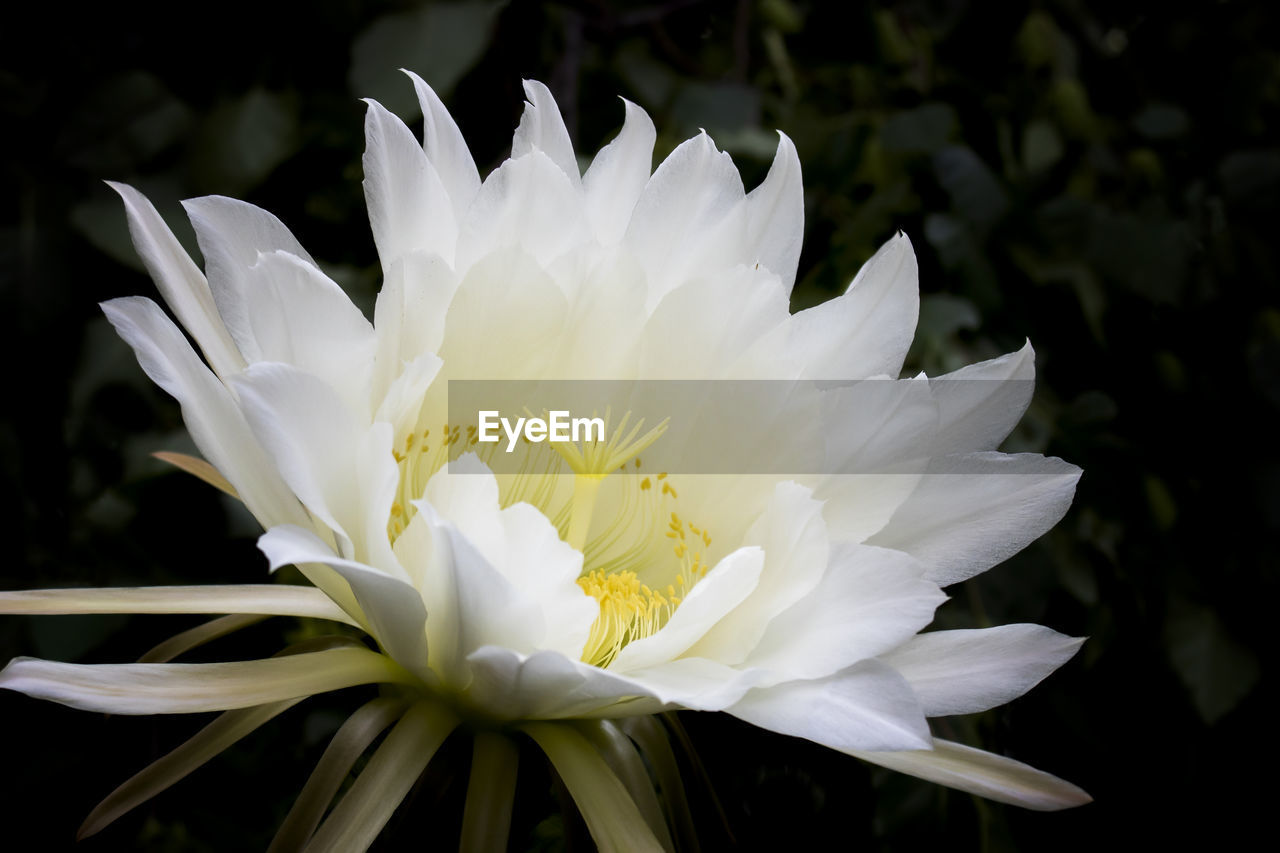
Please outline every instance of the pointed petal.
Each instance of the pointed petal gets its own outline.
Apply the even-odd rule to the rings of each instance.
[[[926,716],[942,716],[982,712],[1013,700],[1029,690],[1072,657],[1084,642],[1082,638],[1071,638],[1043,626],[1030,624],[1010,624],[987,629],[940,631],[922,634],[879,658],[903,674],[919,698]]]
[[[527,99],[520,122],[513,139],[511,158],[515,159],[536,150],[544,153],[561,169],[575,187],[580,184],[580,172],[569,134],[560,111],[551,92],[543,83],[533,80],[525,80],[523,84]]]
[[[457,725],[457,719],[452,713],[433,703],[421,702],[410,708],[390,732],[352,786],[334,809],[306,848],[306,853],[360,853],[367,850],[444,741]]]
[[[20,657],[11,661],[0,674],[0,687],[84,710],[123,714],[187,713],[224,710],[261,705],[364,684],[384,682],[417,683],[415,679],[383,655],[362,648],[349,647],[254,661],[200,664],[72,664]]]
[[[1032,398],[1035,372],[1034,352],[1029,341],[1019,351],[965,367],[928,381],[937,402],[940,417],[938,437],[932,452],[939,454],[994,450],[1012,430],[1021,418]]]
[[[919,704],[906,681],[891,668],[877,661],[863,661],[853,667],[818,680],[788,682],[771,687],[753,690],[726,711],[732,715],[766,729],[807,739],[840,751],[898,749],[926,746],[929,742],[929,730]]]
[[[1012,556],[1059,521],[1070,505],[1081,470],[1059,459],[1031,454],[978,453],[935,459],[910,498],[899,507],[885,528],[868,539],[867,543],[912,554],[930,567],[926,577],[942,587],[969,578]]]
[[[384,272],[401,256],[412,250],[434,252],[451,264],[457,243],[458,225],[452,201],[436,169],[410,130],[397,118],[375,101],[366,99],[368,106],[365,129],[366,147],[363,159],[365,196],[375,241]]]
[[[651,174],[653,149],[656,138],[656,130],[651,119],[643,109],[624,98],[625,112],[624,126],[618,136],[598,153],[582,178],[588,216],[598,241],[607,246],[621,240],[626,231],[639,198]]]
[[[915,256],[908,238],[901,233],[885,244],[860,270],[844,295],[793,315],[788,322],[762,340],[754,351],[758,363],[780,362],[798,367],[798,375],[810,379],[861,379],[876,376],[898,376],[915,331],[919,307],[918,274]]]
[[[206,278],[181,245],[148,199],[132,187],[122,183],[106,182],[122,197],[128,218],[130,233],[135,247],[169,307],[196,341],[215,373],[224,378],[242,369],[245,362],[225,326],[216,306]]]
[[[249,308],[246,303],[248,270],[257,260],[259,253],[281,250],[292,254],[315,266],[315,262],[284,225],[273,215],[251,204],[220,196],[209,196],[182,202],[196,232],[198,244],[205,260],[206,273],[218,311],[229,333],[246,360],[250,363],[260,359],[258,346],[253,334]]]
[[[1053,811],[1078,806],[1093,801],[1088,794],[1073,784],[1017,761],[949,741],[934,739],[932,749],[901,752],[870,752],[854,751],[850,753],[863,760],[939,784],[976,794],[996,801],[1041,811]]]
[[[357,760],[377,737],[403,714],[406,704],[399,699],[380,697],[362,706],[347,719],[335,734],[272,840],[268,853],[285,853],[302,850],[315,831],[328,807]]]
[[[168,788],[279,714],[301,701],[303,697],[275,703],[225,712],[183,744],[151,764],[119,786],[92,810],[78,831],[77,840],[96,834],[119,817]]]
[[[424,150],[448,192],[454,208],[456,220],[460,222],[481,187],[479,174],[468,148],[454,120],[431,87],[413,72],[404,70],[413,82],[424,116]]]
[[[320,590],[310,587],[279,584],[248,585],[164,586],[132,588],[124,587],[72,589],[52,589],[0,592],[0,614],[49,615],[123,613],[150,614],[251,614],[292,616],[333,620],[355,625],[354,621]]]
[[[662,848],[622,783],[584,737],[567,725],[552,723],[527,723],[522,727],[547,755],[574,799],[601,853],[662,853]]]
[[[794,285],[804,231],[804,199],[800,163],[794,145],[786,135],[779,132],[780,141],[770,169],[764,181],[745,198],[749,244],[754,248],[756,262],[779,276],[788,294]]]
[[[624,786],[663,849],[670,852],[676,849],[670,835],[654,783],[644,759],[633,742],[612,720],[594,720],[578,723],[578,729],[591,743]]]
[[[728,154],[717,151],[710,138],[704,133],[679,145],[656,169],[637,202],[625,238],[634,253],[647,265],[649,292],[647,306],[651,310],[665,294],[686,280],[695,271],[720,270],[739,262],[747,250],[746,218],[742,203],[745,195],[740,176]]]

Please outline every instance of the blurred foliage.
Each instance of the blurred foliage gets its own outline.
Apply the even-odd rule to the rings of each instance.
[[[985,803],[717,716],[684,715],[712,784],[692,791],[706,849],[837,849],[1076,850],[1104,839],[1153,847],[1230,846],[1268,813],[1270,790],[1244,774],[1275,759],[1263,679],[1274,670],[1280,471],[1274,448],[1280,404],[1280,126],[1280,22],[1269,4],[933,0],[852,4],[794,0],[716,0],[415,3],[323,0],[301,7],[231,1],[204,11],[164,4],[29,5],[0,32],[0,158],[5,206],[0,226],[0,293],[13,392],[0,437],[5,533],[16,553],[0,567],[0,587],[260,581],[265,566],[254,548],[255,523],[238,507],[149,457],[157,449],[191,449],[175,405],[147,381],[94,307],[103,298],[152,291],[129,244],[122,210],[102,179],[129,181],[149,194],[192,249],[177,200],[206,192],[242,196],[277,213],[365,307],[379,282],[359,186],[363,96],[375,96],[410,120],[418,111],[400,65],[421,72],[450,105],[484,172],[502,160],[521,107],[520,78],[537,77],[552,86],[581,151],[592,152],[621,124],[620,94],[646,107],[659,127],[659,156],[703,127],[734,157],[750,186],[765,174],[780,129],[795,141],[805,170],[807,234],[793,309],[829,299],[896,228],[914,240],[924,299],[909,368],[939,373],[1034,341],[1040,373],[1036,401],[1006,448],[1058,454],[1086,469],[1073,510],[1055,530],[1008,563],[954,590],[937,623],[948,627],[1034,620],[1091,639],[1078,658],[1022,700],[980,716],[939,721],[939,733],[1014,756],[1083,784],[1098,802],[1067,814],[1041,815]],[[3,693],[0,706],[7,733],[0,811],[15,849],[62,850],[96,799],[196,729],[189,718],[108,719]],[[78,850],[186,851],[262,848],[354,695],[337,695],[302,705]],[[96,662],[129,660],[189,620],[86,617],[0,620],[0,652]],[[453,820],[459,778],[429,776],[377,849],[413,849]],[[580,828],[556,815],[548,778],[523,778],[514,849],[557,850],[581,837]],[[222,641],[204,659],[258,656],[292,628],[269,622]]]

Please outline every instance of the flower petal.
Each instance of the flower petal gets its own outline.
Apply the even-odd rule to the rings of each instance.
[[[637,201],[625,238],[626,242],[647,267],[649,292],[647,306],[650,311],[667,293],[694,275],[733,267],[748,253],[746,217],[742,204],[745,194],[739,174],[728,154],[717,150],[710,138],[704,133],[679,145],[656,169]]]
[[[929,742],[929,730],[920,706],[906,681],[893,669],[877,661],[869,660],[822,679],[793,681],[750,691],[726,712],[755,725],[781,733],[804,738],[840,751],[900,749],[926,746]]]
[[[481,181],[472,156],[455,122],[432,88],[413,72],[404,70],[412,81],[424,115],[424,150],[448,192],[454,208],[456,220],[460,222],[481,187]]]
[[[292,616],[332,620],[354,625],[358,624],[320,590],[311,587],[280,584],[258,584],[254,585],[228,585],[129,587],[66,589],[50,589],[0,592],[0,614],[53,615],[121,613],[148,614],[252,614]]]
[[[178,241],[149,200],[134,188],[123,183],[107,182],[121,197],[124,203],[134,246],[169,307],[196,341],[214,371],[224,379],[243,368],[245,361],[220,316],[206,278]]]
[[[934,443],[933,452],[937,454],[994,450],[1012,430],[1021,418],[1032,398],[1035,372],[1034,351],[1028,341],[1019,351],[964,367],[951,373],[928,380],[939,409],[938,439]]]
[[[582,179],[588,216],[597,239],[602,245],[612,245],[623,238],[639,198],[651,174],[653,149],[656,138],[656,130],[651,119],[643,109],[624,98],[625,122],[618,136],[598,152]]]
[[[247,277],[249,268],[257,262],[259,253],[281,250],[294,255],[313,265],[314,261],[292,234],[275,216],[251,204],[220,196],[208,196],[182,202],[196,232],[198,244],[205,260],[206,273],[214,301],[227,330],[246,360],[251,363],[260,359],[258,344],[253,334],[249,307],[246,302],[248,286]]]
[[[362,648],[350,647],[252,661],[199,664],[73,664],[21,657],[13,659],[0,674],[0,687],[84,710],[123,714],[187,713],[225,710],[260,705],[363,684],[386,682],[416,683],[415,679],[383,655]]]
[[[1072,657],[1084,642],[1083,638],[1071,638],[1043,626],[1031,624],[1011,624],[986,629],[939,631],[922,634],[879,658],[896,669],[905,677],[920,700],[926,716],[941,716],[981,712],[1013,700],[1029,690]]]
[[[551,92],[543,83],[533,80],[524,80],[523,85],[527,100],[512,144],[511,159],[516,159],[534,151],[540,151],[549,157],[561,170],[575,187],[580,184],[580,172],[569,134],[560,111]]]
[[[804,201],[800,162],[793,143],[785,134],[779,132],[779,144],[769,171],[764,181],[747,196],[745,201],[749,245],[754,248],[756,262],[779,276],[788,294],[794,285],[804,232]]]
[[[621,650],[610,665],[611,670],[621,672],[653,666],[682,655],[725,616],[741,603],[756,588],[765,560],[765,553],[758,547],[744,547],[728,555],[717,563],[715,567],[689,591],[663,628],[650,636],[630,643]]]
[[[289,253],[277,251],[261,254],[247,273],[245,301],[261,361],[287,363],[322,379],[335,389],[353,412],[368,416],[368,392],[375,342],[373,328],[340,287],[315,266]]]
[[[814,679],[825,676],[896,647],[909,639],[932,620],[935,608],[947,598],[936,585],[921,578],[925,567],[909,556],[900,552],[848,543],[833,545],[825,576],[809,594],[773,619],[746,664],[771,669],[790,678]]]
[[[976,794],[989,799],[1040,811],[1053,811],[1078,806],[1092,801],[1091,797],[1077,786],[1020,762],[960,744],[934,738],[932,749],[897,752],[870,752],[854,751],[850,753],[863,760],[939,784]]]
[[[1012,556],[1059,521],[1071,503],[1080,469],[1059,459],[1031,454],[978,453],[934,459],[912,495],[899,507],[885,527],[866,542],[912,554],[930,567],[926,577],[941,586],[964,580]]]
[[[372,99],[365,99],[368,106],[365,125],[366,147],[363,159],[365,196],[375,241],[384,272],[400,257],[413,249],[433,252],[452,264],[458,233],[458,223],[452,201],[436,169],[412,133],[401,121]]]
[[[505,647],[490,645],[475,650],[467,658],[473,678],[464,695],[467,701],[489,713],[499,713],[503,719],[552,719],[591,716],[613,717],[661,711],[662,705],[646,687],[637,680],[583,663],[553,651],[539,651],[526,656]]]
[[[362,853],[371,845],[441,745],[458,724],[457,718],[443,706],[421,701],[409,709],[386,737],[357,779],[330,814],[306,848],[306,853]]]

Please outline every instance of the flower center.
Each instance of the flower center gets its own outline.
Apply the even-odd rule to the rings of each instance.
[[[665,625],[688,592],[705,576],[710,562],[703,557],[713,544],[710,532],[682,518],[676,509],[679,493],[666,473],[643,475],[639,455],[665,433],[666,420],[645,432],[643,419],[632,423],[629,412],[611,429],[611,412],[606,411],[603,440],[541,444],[520,443],[521,460],[517,472],[496,474],[502,507],[523,501],[534,505],[555,525],[562,539],[583,554],[585,564],[577,585],[598,601],[600,610],[580,659],[587,663],[605,668],[628,643],[650,636]],[[392,542],[403,533],[415,513],[412,502],[423,496],[428,479],[450,459],[470,450],[488,463],[499,450],[497,444],[479,444],[476,426],[445,425],[438,435],[426,430],[409,435],[395,455],[400,471],[399,488],[387,529]],[[563,475],[560,460],[573,474]]]

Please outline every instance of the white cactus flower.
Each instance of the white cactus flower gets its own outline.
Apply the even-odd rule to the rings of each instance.
[[[142,194],[120,185],[134,241],[168,306],[204,356],[154,301],[136,296],[103,307],[150,377],[177,400],[205,461],[177,457],[178,464],[239,497],[266,529],[259,543],[272,568],[296,564],[312,584],[30,591],[0,594],[0,613],[232,613],[184,635],[144,663],[88,666],[19,658],[0,672],[0,686],[87,710],[131,714],[227,711],[188,743],[128,781],[92,814],[83,831],[93,833],[294,703],[314,693],[373,683],[382,690],[340,730],[277,838],[277,849],[365,850],[448,735],[458,729],[476,738],[473,781],[463,839],[504,849],[517,733],[531,735],[559,771],[601,849],[664,849],[673,843],[639,751],[663,749],[651,715],[674,709],[715,710],[922,778],[1028,808],[1057,809],[1089,800],[1076,786],[1011,760],[931,737],[927,717],[979,712],[1018,697],[1067,660],[1081,642],[1035,624],[925,633],[947,585],[984,571],[1032,542],[1067,511],[1080,470],[1055,458],[994,452],[1025,409],[1034,362],[1030,347],[934,381],[900,380],[894,385],[922,389],[931,438],[925,468],[867,475],[868,465],[921,459],[918,411],[849,409],[815,433],[792,422],[795,442],[822,441],[831,471],[791,477],[684,475],[641,469],[640,455],[663,431],[625,428],[561,450],[573,474],[502,473],[465,423],[445,424],[445,382],[462,379],[686,379],[855,380],[899,375],[918,315],[917,267],[908,238],[895,236],[864,266],[843,296],[792,316],[787,308],[804,230],[800,161],[785,135],[764,183],[747,194],[734,164],[704,133],[680,145],[651,173],[655,128],[641,108],[627,102],[624,128],[583,174],[550,91],[533,82],[509,159],[482,181],[457,126],[429,86],[413,77],[425,116],[425,142],[375,102],[368,102],[365,193],[385,280],[371,324],[275,216],[245,203],[214,196],[185,202],[206,262],[201,273]],[[260,660],[212,664],[169,663],[170,658],[257,615],[311,616],[359,627],[372,644],[337,640]],[[323,824],[320,819],[358,755],[395,725]],[[950,394],[945,380],[984,380],[989,394]]]

